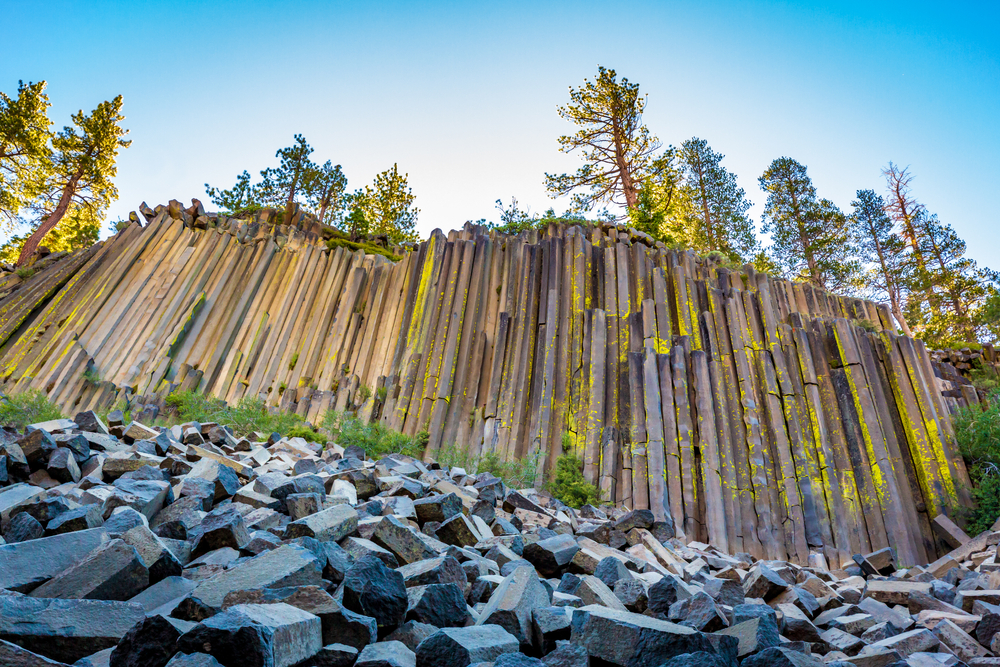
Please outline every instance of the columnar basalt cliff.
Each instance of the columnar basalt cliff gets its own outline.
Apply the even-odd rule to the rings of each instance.
[[[384,257],[327,245],[318,226],[229,219],[173,204],[150,210],[107,242],[49,263],[23,283],[11,273],[0,284],[0,388],[7,392],[39,388],[71,414],[128,400],[134,405],[156,403],[176,388],[202,391],[231,402],[253,394],[316,423],[327,410],[350,410],[410,434],[429,432],[428,457],[447,447],[520,458],[537,456],[540,473],[548,472],[568,441],[605,498],[673,522],[677,534],[735,553],[805,562],[811,549],[837,563],[891,545],[902,563],[927,563],[940,553],[931,528],[933,517],[969,503],[967,473],[953,441],[949,409],[977,398],[940,378],[921,342],[895,335],[886,307],[742,269],[736,271],[667,247],[623,226],[554,226],[509,237],[472,226],[446,234],[437,231],[394,263]]]

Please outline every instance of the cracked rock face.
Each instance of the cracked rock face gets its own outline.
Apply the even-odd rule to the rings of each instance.
[[[106,426],[98,417],[84,415],[76,422],[52,422],[53,433],[37,428],[24,436],[4,430],[4,447],[19,476],[0,487],[4,544],[0,544],[0,665],[108,665],[112,667],[463,667],[473,666],[760,667],[989,665],[1000,661],[1000,565],[995,558],[1000,532],[968,538],[952,523],[939,560],[925,567],[901,568],[891,547],[856,555],[832,568],[817,551],[807,565],[722,552],[708,544],[667,537],[651,512],[604,506],[573,510],[542,492],[508,489],[500,479],[395,455],[376,461],[338,447],[312,448],[277,434],[241,441],[216,424],[161,430],[133,423]],[[22,479],[40,469],[57,483],[42,488]]]

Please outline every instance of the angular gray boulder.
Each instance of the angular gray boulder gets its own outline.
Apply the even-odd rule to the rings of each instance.
[[[149,586],[149,571],[136,549],[118,538],[98,547],[83,560],[57,575],[31,592],[31,597],[46,598],[107,600],[126,601]]]
[[[7,667],[68,667],[65,663],[49,659],[15,644],[0,639],[0,665]]]
[[[584,647],[591,657],[617,667],[644,667],[648,665],[659,665],[677,655],[697,652],[720,653],[707,635],[684,626],[629,612],[615,611],[594,604],[578,609],[574,609],[571,624],[571,641]],[[724,658],[735,660],[738,642],[734,637],[716,636],[716,641],[722,649]]]
[[[533,568],[526,566],[516,568],[506,577],[493,593],[480,615],[477,625],[495,624],[500,626],[517,638],[523,650],[530,650],[532,639],[532,614],[535,609],[547,607],[551,604],[549,592],[542,584]]]
[[[206,652],[228,667],[290,667],[306,660],[317,654],[323,646],[320,618],[284,603],[262,605],[250,604],[234,606],[204,621],[180,637],[177,642],[178,649],[184,653]]]
[[[356,661],[354,667],[415,667],[416,661],[414,652],[401,642],[397,641],[383,641],[366,646],[361,652]]]
[[[222,609],[226,595],[234,591],[247,590],[259,588],[278,588],[291,586],[320,585],[323,565],[313,552],[296,545],[283,545],[276,549],[264,552],[229,569],[225,570],[202,582],[192,591],[191,596],[198,599],[204,604],[215,609]]]
[[[85,559],[89,553],[110,539],[106,532],[98,528],[0,546],[0,588],[26,593],[53,577]]]
[[[0,596],[0,639],[11,642],[51,659],[71,663],[104,649],[113,647],[137,623],[145,617],[142,607],[128,602],[84,600],[39,599],[25,596]]]
[[[342,504],[321,511],[290,523],[286,529],[286,538],[291,539],[304,536],[314,538],[321,541],[339,541],[357,530],[358,522],[358,514],[350,505]]]
[[[467,667],[472,664],[494,662],[500,655],[518,652],[519,641],[499,625],[487,624],[466,627],[441,629],[419,644],[416,651],[416,667]]]
[[[402,574],[387,567],[375,555],[367,555],[355,561],[346,573],[342,584],[343,600],[344,606],[353,611],[376,619],[380,635],[390,631],[402,623],[407,609],[407,596]]]

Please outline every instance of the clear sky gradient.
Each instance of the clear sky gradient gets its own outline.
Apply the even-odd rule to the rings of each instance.
[[[122,93],[132,145],[120,158],[117,183],[122,197],[111,209],[112,220],[147,203],[204,196],[204,182],[229,187],[243,168],[254,173],[275,163],[274,152],[302,132],[315,148],[314,159],[342,164],[353,191],[396,162],[409,176],[420,212],[419,232],[458,227],[467,219],[497,219],[493,201],[515,196],[534,211],[564,210],[569,202],[549,199],[542,184],[544,172],[574,171],[579,159],[558,153],[556,137],[572,129],[557,116],[556,107],[601,64],[638,83],[649,99],[645,121],[665,145],[699,135],[723,154],[751,198],[757,225],[764,200],[756,180],[772,159],[786,154],[807,165],[819,193],[847,210],[857,188],[885,189],[879,170],[890,160],[912,168],[916,196],[968,240],[971,257],[1000,270],[1000,237],[995,203],[1000,167],[1000,3],[860,2],[357,2],[27,2],[0,0],[0,90],[15,93],[18,80],[47,80],[56,126],[67,124],[71,113]]]

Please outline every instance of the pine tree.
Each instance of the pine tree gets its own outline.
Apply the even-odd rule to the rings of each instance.
[[[399,174],[398,165],[394,164],[392,168],[378,174],[373,184],[356,193],[352,198],[354,207],[358,208],[363,212],[369,235],[386,235],[390,242],[416,241],[418,237],[415,230],[419,209],[414,206],[415,196],[408,184],[408,174]]]
[[[760,186],[768,195],[764,212],[762,230],[772,235],[771,255],[788,277],[809,282],[822,289],[830,291],[849,291],[854,284],[854,278],[860,267],[853,255],[847,218],[830,200],[817,198],[816,191],[805,167],[789,157],[775,159],[759,179]]]
[[[260,198],[256,188],[250,184],[251,175],[245,170],[237,177],[237,181],[233,188],[225,190],[205,184],[206,192],[215,205],[219,206],[221,210],[234,214],[249,208],[260,205]]]
[[[936,346],[955,345],[978,341],[980,332],[985,333],[992,323],[983,320],[984,308],[997,291],[996,274],[986,269],[980,269],[975,261],[965,256],[967,246],[951,225],[942,223],[936,216],[922,212],[913,219],[922,255],[926,261],[924,269],[919,272],[922,291],[928,295],[926,313],[922,319],[921,339]],[[915,311],[920,301],[914,300]]]
[[[690,247],[700,252],[720,251],[734,259],[745,260],[753,256],[756,251],[758,243],[754,233],[754,225],[747,213],[751,206],[743,189],[738,186],[735,175],[720,164],[725,155],[713,151],[706,141],[695,137],[684,142],[679,153],[684,175],[684,197],[690,204],[684,212],[685,240]]]
[[[593,81],[586,79],[580,88],[570,87],[570,104],[558,108],[558,113],[562,118],[580,127],[576,133],[559,137],[560,152],[568,153],[580,149],[585,163],[575,174],[546,174],[546,186],[553,197],[573,194],[574,208],[579,211],[588,211],[599,202],[620,204],[630,212],[637,207],[641,182],[660,143],[641,122],[647,99],[639,94],[639,85],[630,83],[626,77],[618,81],[616,71],[599,66],[598,77]]]
[[[363,195],[363,191],[357,191],[351,198],[355,203],[348,216],[344,219],[343,224],[345,230],[350,236],[352,240],[357,240],[368,235],[369,229],[369,225],[364,212],[360,205]]]
[[[886,180],[888,195],[885,210],[890,217],[900,228],[903,237],[909,245],[915,261],[919,267],[923,267],[922,249],[919,242],[917,221],[926,211],[925,207],[912,196],[911,187],[913,177],[907,168],[901,169],[891,162],[883,170],[883,175]]]
[[[44,237],[43,244],[50,252],[71,252],[90,247],[99,240],[101,221],[98,213],[87,207],[75,206],[69,210],[60,222]],[[0,262],[16,263],[23,247],[30,235],[30,232],[13,236],[5,243],[0,246]]]
[[[48,115],[49,101],[45,92],[46,82],[24,84],[22,80],[18,86],[17,98],[11,98],[0,91],[0,224],[11,233],[23,223],[21,212],[44,190],[49,164],[49,142],[52,135]]]
[[[307,196],[309,206],[317,212],[319,222],[336,226],[342,214],[346,200],[345,193],[347,185],[347,180],[342,171],[340,165],[334,166],[329,160],[315,171],[309,184]],[[326,217],[329,212],[330,218]]]
[[[280,166],[261,170],[261,182],[252,185],[250,173],[245,170],[237,178],[236,184],[228,190],[205,184],[207,194],[218,207],[233,213],[264,206],[287,209],[294,203],[298,203],[315,214],[320,222],[337,226],[340,222],[348,199],[346,195],[347,180],[340,165],[335,165],[329,160],[319,167],[309,157],[314,151],[302,134],[295,134],[293,145],[276,151],[276,157],[280,158]]]
[[[852,236],[864,269],[861,280],[871,298],[888,301],[891,311],[905,334],[913,336],[903,314],[903,308],[910,269],[906,241],[896,232],[894,222],[886,212],[883,198],[870,189],[857,191],[857,199],[851,203],[854,210],[850,217]]]
[[[295,134],[293,146],[280,149],[276,152],[276,157],[280,158],[280,166],[276,168],[268,168],[261,171],[262,182],[258,186],[261,200],[268,205],[290,207],[295,202],[298,195],[309,190],[319,168],[308,158],[314,150],[301,134]]]
[[[42,221],[25,242],[17,262],[22,266],[36,250],[47,233],[59,224],[68,211],[76,207],[89,208],[93,214],[102,213],[119,194],[112,180],[117,175],[116,160],[120,149],[129,146],[131,142],[123,138],[129,132],[119,125],[125,119],[121,114],[123,101],[120,95],[111,101],[102,102],[87,116],[81,111],[72,115],[73,127],[66,127],[51,140],[52,151],[48,157],[44,191],[32,204],[35,210],[44,211]]]
[[[662,154],[651,162],[638,193],[636,206],[629,210],[630,224],[636,229],[670,246],[680,246],[685,244],[687,239],[684,227],[685,212],[690,205],[684,185],[683,168],[677,158],[677,150],[670,145]]]
[[[908,170],[890,163],[883,171],[888,192],[885,208],[887,214],[897,226],[902,243],[906,248],[906,260],[895,274],[901,293],[905,294],[904,315],[911,325],[914,334],[929,345],[938,347],[956,345],[977,341],[990,342],[1000,335],[1000,324],[995,316],[1000,312],[1000,279],[995,271],[977,266],[976,262],[966,256],[967,247],[952,226],[943,223],[915,198],[912,192],[913,175]]]

